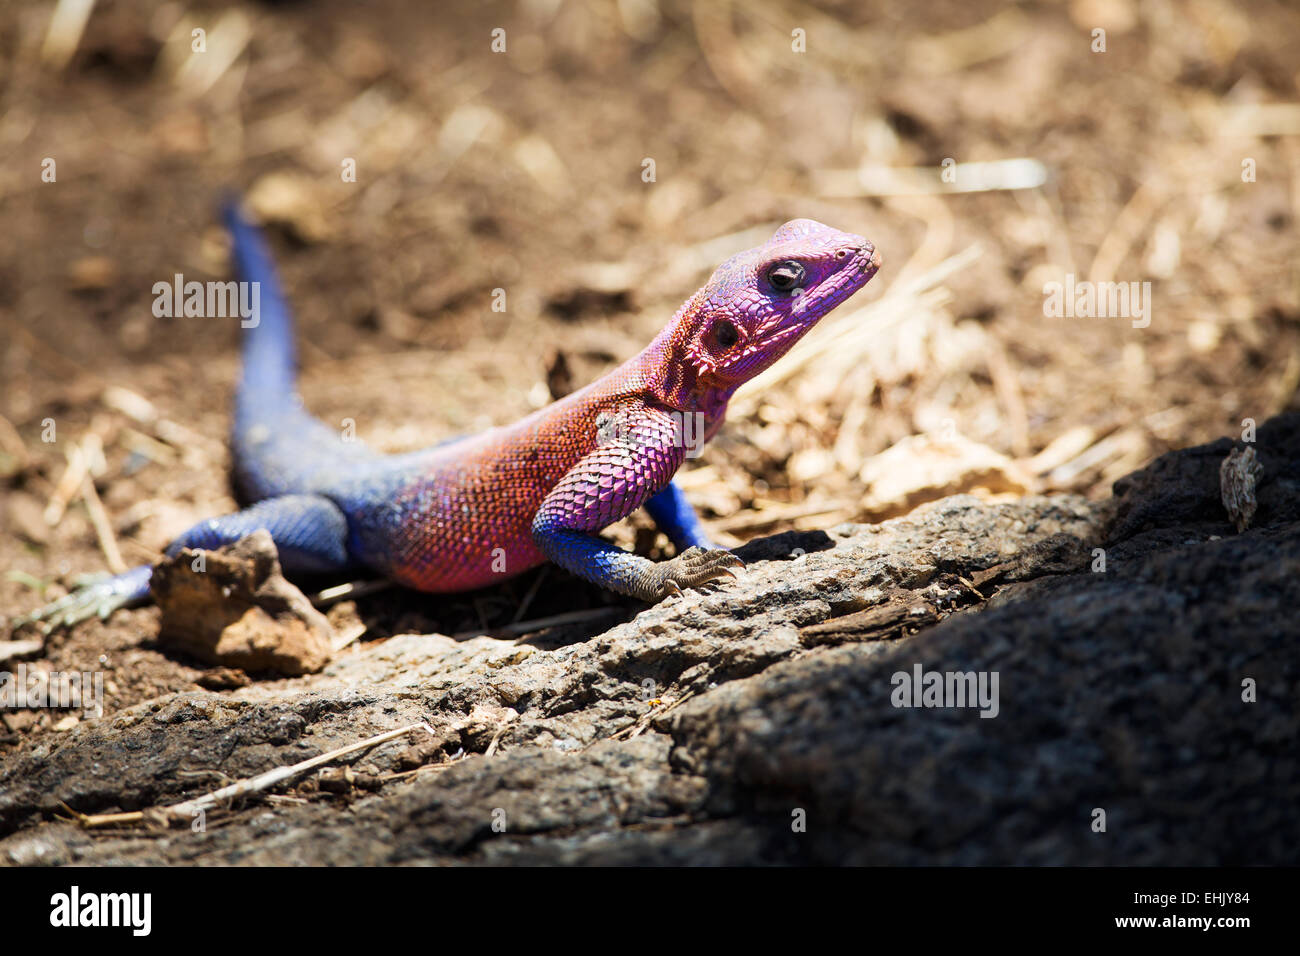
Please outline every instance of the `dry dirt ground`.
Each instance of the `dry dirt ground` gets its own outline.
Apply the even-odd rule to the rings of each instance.
[[[126,564],[153,560],[172,535],[205,516],[234,509],[224,441],[240,331],[236,320],[153,317],[155,282],[228,277],[227,251],[213,211],[222,188],[237,187],[267,225],[299,321],[304,399],[328,423],[354,422],[360,439],[399,451],[514,418],[605,371],[642,346],[717,263],[791,217],[808,216],[872,238],[886,266],[869,287],[790,357],[788,373],[739,399],[725,431],[683,477],[713,530],[733,540],[892,516],[950,491],[1000,498],[1062,492],[1104,502],[1114,481],[1169,451],[1228,435],[1294,407],[1300,375],[1300,277],[1294,232],[1300,196],[1300,11],[1284,3],[1162,0],[931,4],[682,2],[458,4],[308,2],[224,4],[102,0],[67,58],[47,42],[54,3],[7,3],[0,20],[0,569],[0,615],[20,614],[107,560],[91,518],[97,497]],[[525,619],[589,609],[593,616],[545,644],[587,639],[639,610],[550,570],[469,597],[435,598],[388,590],[341,609],[368,627],[356,653],[401,634],[476,635]],[[58,669],[103,668],[112,714],[196,686],[208,670],[156,646],[157,611],[146,607],[54,636],[29,661]],[[1044,316],[1044,283],[1065,278],[1151,283],[1151,321]],[[1035,188],[948,194],[935,187],[941,166],[1021,158],[1043,163],[1047,180]],[[0,754],[52,747],[71,724],[48,711],[0,712]],[[934,447],[948,441],[975,462],[954,481],[901,482]],[[636,521],[614,530],[621,542],[656,554],[664,545]],[[60,483],[77,458],[89,468],[96,495]],[[506,30],[506,52],[491,51],[493,28]],[[492,311],[494,289],[506,290],[507,311]],[[194,28],[205,30],[206,52],[192,52]]]

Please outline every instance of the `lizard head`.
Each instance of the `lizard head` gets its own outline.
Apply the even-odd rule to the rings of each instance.
[[[680,359],[692,371],[697,389],[730,391],[772,365],[825,315],[864,286],[874,276],[880,265],[879,254],[867,239],[806,219],[796,219],[782,225],[767,243],[726,260],[679,315],[684,324],[676,330]]]

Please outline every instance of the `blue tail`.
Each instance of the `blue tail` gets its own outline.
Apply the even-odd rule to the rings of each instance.
[[[306,414],[296,391],[296,355],[292,318],[264,237],[241,213],[233,196],[224,202],[224,219],[232,239],[232,256],[239,279],[252,285],[256,307],[247,323],[242,357],[243,369],[236,397],[232,446],[236,480],[241,492],[252,502],[283,495],[316,493],[333,485],[346,470],[345,465],[374,457],[364,446],[344,434],[343,424],[334,429]]]
[[[239,278],[253,287],[245,301],[254,307],[246,323],[242,375],[236,398],[232,445],[236,479],[242,493],[256,505],[242,512],[198,523],[170,545],[167,554],[175,554],[181,547],[216,548],[259,528],[269,531],[277,544],[286,573],[344,570],[352,561],[347,549],[348,518],[337,502],[319,492],[336,486],[351,474],[353,465],[376,457],[357,442],[345,440],[341,429],[333,429],[304,412],[295,390],[296,366],[291,317],[263,235],[242,217],[233,196],[224,201],[224,219],[232,237],[234,262]],[[46,632],[147,599],[153,569],[147,564],[84,587],[16,622],[43,621]]]
[[[236,197],[229,196],[223,202],[223,216],[232,240],[232,256],[237,274],[257,290],[256,310],[247,322],[242,354],[243,370],[239,390],[239,400],[278,403],[292,402],[295,395],[296,357],[292,319],[264,236],[241,215]]]

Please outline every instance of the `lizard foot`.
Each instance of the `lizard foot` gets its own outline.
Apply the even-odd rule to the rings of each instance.
[[[47,635],[60,628],[69,628],[93,616],[105,619],[118,609],[137,601],[143,592],[147,595],[150,567],[146,565],[118,576],[93,578],[64,597],[12,621],[13,631],[29,624],[41,623],[41,632]]]
[[[737,577],[735,570],[745,566],[741,559],[728,551],[695,546],[689,548],[672,559],[655,565],[651,587],[653,594],[652,601],[672,595],[681,595],[682,588],[699,586],[726,576]]]

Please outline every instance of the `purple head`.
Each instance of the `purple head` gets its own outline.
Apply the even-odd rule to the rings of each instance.
[[[731,257],[717,269],[706,285],[689,301],[667,331],[675,351],[694,372],[695,388],[728,392],[773,364],[824,316],[866,284],[880,267],[879,254],[868,240],[807,219],[796,219],[782,225],[766,244]]]

